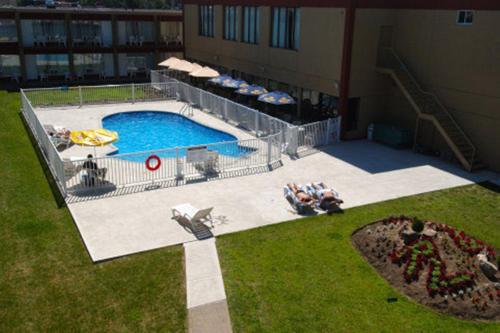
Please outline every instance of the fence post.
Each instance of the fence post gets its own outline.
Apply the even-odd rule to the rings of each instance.
[[[272,136],[268,136],[267,141],[267,165],[270,166],[271,164],[272,145]]]
[[[330,144],[332,140],[332,120],[333,120],[332,118],[328,118],[327,123],[325,141],[326,141],[325,144],[326,145]]]
[[[183,178],[182,169],[182,165],[179,158],[179,148],[176,148],[176,179],[179,180]]]
[[[259,112],[254,112],[255,116],[255,123],[254,125],[256,137],[259,137]]]
[[[134,105],[135,101],[135,85],[133,82],[131,86],[132,92],[132,102]]]
[[[79,94],[79,102],[80,108],[82,107],[83,103],[82,88],[81,86],[78,86]]]

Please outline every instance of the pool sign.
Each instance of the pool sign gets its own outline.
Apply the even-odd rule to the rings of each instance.
[[[207,146],[200,146],[196,147],[188,148],[187,151],[186,159],[187,163],[200,163],[205,162],[209,159]]]
[[[161,159],[156,155],[152,155],[148,157],[145,163],[146,164],[146,168],[150,171],[153,172],[159,169],[161,165]]]

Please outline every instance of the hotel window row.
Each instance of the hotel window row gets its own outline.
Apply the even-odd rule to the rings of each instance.
[[[199,33],[201,36],[210,37],[214,37],[214,6],[212,5],[201,5],[199,8]]]
[[[241,41],[245,43],[254,44],[259,44],[260,38],[260,16],[259,7],[253,6],[242,6],[241,17],[242,23],[239,24],[239,17],[237,6],[223,6],[223,37],[225,40],[238,41],[239,27],[241,27]],[[286,7],[271,7],[271,38],[270,47],[298,50],[300,43],[300,8]],[[199,36],[214,37],[215,14],[213,5],[199,5]]]

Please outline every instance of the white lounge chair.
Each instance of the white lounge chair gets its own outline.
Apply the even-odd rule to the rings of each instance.
[[[211,214],[213,207],[202,209],[201,210],[196,208],[190,204],[182,204],[172,208],[173,219],[177,219],[182,218],[187,220],[194,230],[196,228],[196,224],[202,224],[205,222],[210,222],[212,228],[213,226],[213,222]]]

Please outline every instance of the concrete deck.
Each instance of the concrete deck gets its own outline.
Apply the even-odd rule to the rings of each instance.
[[[104,105],[91,105],[82,107],[46,108],[36,108],[35,112],[40,121],[45,125],[61,126],[71,131],[90,129],[102,128],[102,119],[110,115],[118,113],[136,111],[156,111],[178,113],[182,108],[187,107],[187,103],[169,100],[158,102],[142,102],[133,104],[129,103]],[[193,115],[189,117],[192,120],[207,126],[233,135],[240,140],[254,139],[255,137],[217,118],[207,114],[197,109],[193,109]],[[94,154],[98,157],[104,156],[117,150],[112,144],[110,145],[96,148],[74,145],[60,152],[63,158],[78,157],[84,158],[89,154]]]
[[[467,173],[458,166],[452,165],[431,157],[393,149],[382,145],[366,141],[350,141],[327,147],[324,151],[294,161],[285,159],[283,167],[267,173],[218,180],[106,198],[67,204],[93,261],[103,260],[195,240],[195,236],[171,218],[171,207],[184,203],[190,203],[199,208],[214,207],[214,228],[210,231],[215,235],[224,234],[300,218],[283,198],[282,188],[288,182],[306,183],[320,180],[333,187],[340,193],[345,202],[342,208],[347,208],[407,196],[464,185],[486,180],[498,181],[499,175],[489,172]]]

